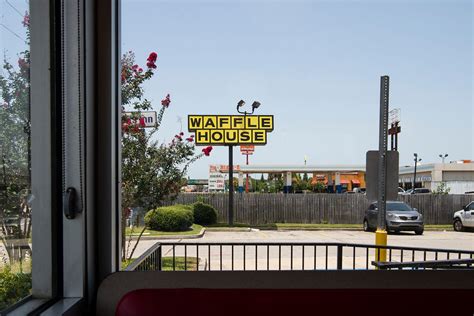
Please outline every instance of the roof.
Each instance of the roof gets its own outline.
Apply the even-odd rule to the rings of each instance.
[[[240,165],[240,171],[244,173],[276,173],[291,172],[300,173],[331,172],[352,172],[356,171],[365,172],[365,165],[289,165],[258,165]]]

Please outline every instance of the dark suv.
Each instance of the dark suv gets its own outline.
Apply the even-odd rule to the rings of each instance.
[[[417,209],[411,207],[406,203],[398,201],[387,201],[386,206],[386,227],[387,231],[392,231],[396,232],[403,231],[413,231],[418,235],[422,235],[424,230],[423,216],[419,213]],[[377,226],[378,211],[377,202],[373,202],[365,213],[363,224],[364,231],[374,231]]]

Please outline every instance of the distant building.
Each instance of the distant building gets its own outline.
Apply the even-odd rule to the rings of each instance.
[[[416,183],[415,187],[420,187],[427,188],[433,191],[437,188],[440,183],[445,182],[447,187],[450,188],[449,194],[462,194],[474,191],[474,162],[467,160],[469,161],[463,161],[443,164],[441,163],[435,163],[418,165],[416,175]],[[412,188],[414,173],[414,166],[406,166],[399,169],[399,185],[405,189]]]

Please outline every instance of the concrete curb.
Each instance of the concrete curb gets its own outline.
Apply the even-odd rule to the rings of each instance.
[[[154,235],[143,235],[140,240],[157,240],[176,239],[194,239],[201,238],[205,235],[206,228],[203,227],[199,233],[194,235],[164,235],[160,236]],[[133,236],[133,239],[136,240],[138,236]]]
[[[253,230],[252,228],[248,227],[243,227],[239,228],[208,228],[206,229],[210,232],[249,232]]]

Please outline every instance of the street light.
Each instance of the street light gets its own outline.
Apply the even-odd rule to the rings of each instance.
[[[442,160],[443,165],[445,162],[445,158],[449,156],[448,155],[446,152],[446,154],[442,155],[444,154],[439,154],[439,156]]]
[[[252,115],[256,109],[260,107],[261,103],[257,101],[254,101],[252,104],[252,111],[250,112],[245,111],[241,111],[240,108],[241,108],[246,104],[245,101],[241,100],[237,103],[237,112],[241,114],[248,115]]]
[[[417,163],[419,162],[423,159],[419,158],[418,159],[418,154],[416,153],[414,153],[414,157],[415,165],[414,170],[413,187],[413,194],[414,192],[416,183],[416,179]]]

